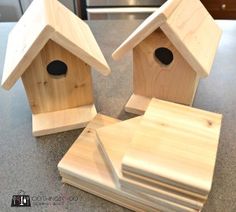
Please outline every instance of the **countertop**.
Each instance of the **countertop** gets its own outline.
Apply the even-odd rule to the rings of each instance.
[[[21,81],[18,81],[10,91],[0,90],[0,211],[77,211],[130,211],[119,206],[68,185],[62,184],[57,168],[57,164],[81,132],[81,130],[75,130],[37,138],[32,136],[31,113]],[[223,35],[210,76],[201,80],[196,95],[193,106],[194,107],[223,114],[223,121],[212,189],[203,212],[236,212],[236,96],[236,21],[216,21],[223,30]],[[134,116],[125,112],[123,108],[132,93],[132,75],[131,52],[120,61],[112,61],[111,53],[141,22],[140,20],[132,21],[94,21],[88,22],[112,70],[112,74],[108,77],[101,76],[98,72],[93,71],[94,92],[97,111],[103,114],[122,119],[127,119]],[[2,74],[6,46],[7,35],[15,23],[0,23],[0,79]],[[31,197],[31,208],[10,208],[12,195],[16,194],[21,190]]]

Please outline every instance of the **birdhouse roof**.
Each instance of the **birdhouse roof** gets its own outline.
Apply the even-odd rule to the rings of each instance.
[[[199,0],[169,0],[158,9],[143,22],[120,46],[116,49],[112,55],[114,59],[120,59],[123,55],[136,46],[158,28],[162,30],[168,38],[191,66],[195,70],[199,76],[204,77],[209,75],[214,58],[221,35],[221,30],[214,21],[214,20]]]
[[[86,63],[105,75],[110,74],[110,69],[93,35],[88,25],[60,3],[56,0],[34,0],[22,17],[9,34],[5,60],[2,82],[2,86],[6,89],[10,89],[21,76],[46,44],[50,39],[84,61]]]

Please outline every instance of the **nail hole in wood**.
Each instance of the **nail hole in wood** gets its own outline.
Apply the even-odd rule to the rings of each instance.
[[[47,65],[47,70],[50,75],[56,78],[58,78],[65,77],[65,76],[67,72],[67,66],[63,61],[57,60],[55,60],[51,62]]]
[[[167,48],[163,47],[159,47],[161,48],[157,48],[154,53],[154,57],[158,63],[159,62],[162,65],[167,66],[171,64],[174,58],[172,51]]]

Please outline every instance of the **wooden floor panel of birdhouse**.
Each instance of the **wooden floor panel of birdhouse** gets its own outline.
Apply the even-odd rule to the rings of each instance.
[[[159,181],[203,196],[208,195],[211,188],[219,138],[222,115],[160,100],[152,99],[134,135],[132,142],[123,158],[122,165],[122,170],[125,175],[136,176],[142,182],[148,182],[156,185]]]
[[[96,130],[100,148],[102,153],[103,153],[104,159],[112,174],[117,186],[121,186],[122,189],[137,196],[142,195],[143,198],[158,204],[160,204],[160,200],[167,208],[177,211],[192,211],[197,210],[202,208],[206,198],[174,187],[160,182],[158,186],[156,185],[144,184],[132,179],[125,177],[122,173],[121,167],[123,156],[124,156],[132,141],[132,138],[143,116],[141,116],[111,125],[100,128]]]
[[[139,115],[143,115],[147,108],[149,103],[150,103],[151,100],[152,99],[144,96],[134,94],[133,93],[125,106],[125,111],[131,113]]]
[[[96,116],[97,112],[95,106],[96,105],[85,105],[87,106],[82,106],[75,108],[46,113],[32,114],[32,125],[33,135],[36,136],[40,136],[55,133],[71,130],[85,127],[88,123],[90,121]]]
[[[98,114],[88,125],[61,160],[58,165],[59,171],[62,177],[62,181],[105,199],[120,205],[136,211],[164,211],[169,210],[160,204],[156,204],[141,197],[130,194],[120,189],[115,183],[110,171],[107,166],[100,151],[98,147],[98,143],[96,134],[95,130],[101,127],[119,122],[119,120],[115,119],[102,115]]]

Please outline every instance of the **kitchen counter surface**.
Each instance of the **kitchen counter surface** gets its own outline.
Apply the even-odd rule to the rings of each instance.
[[[119,206],[68,185],[63,185],[57,169],[57,164],[81,132],[81,130],[77,130],[36,138],[32,136],[31,113],[21,80],[8,92],[0,88],[0,199],[1,211],[48,211],[52,212],[73,211],[130,211]],[[203,212],[236,212],[236,206],[236,85],[236,21],[217,21],[224,33],[220,44],[210,76],[200,81],[193,107],[224,114],[223,121],[212,190]],[[111,53],[142,21],[135,21],[94,21],[88,22],[112,70],[112,74],[107,78],[93,71],[94,91],[96,107],[98,112],[124,120],[134,116],[124,112],[123,108],[132,92],[131,52],[120,61],[112,61]],[[0,79],[2,74],[6,46],[7,35],[15,23],[0,23]],[[17,194],[21,189],[31,197],[31,208],[10,208],[12,195]]]

